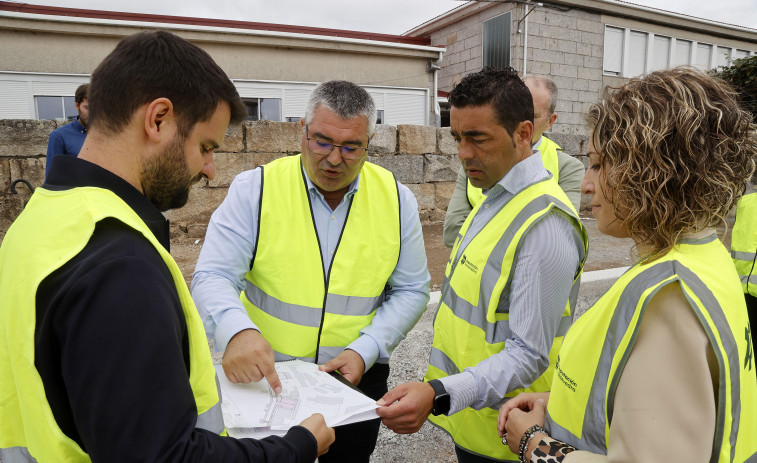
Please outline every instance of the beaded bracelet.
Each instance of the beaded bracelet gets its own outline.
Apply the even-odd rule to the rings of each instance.
[[[525,459],[525,455],[528,445],[533,437],[537,432],[547,434],[546,430],[542,427],[538,425],[533,425],[526,430],[523,435],[520,441],[519,448],[519,463],[527,463]]]

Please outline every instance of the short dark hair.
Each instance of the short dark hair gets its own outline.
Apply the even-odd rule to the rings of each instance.
[[[480,71],[467,75],[452,90],[448,96],[448,100],[451,106],[460,108],[468,106],[479,106],[491,104],[497,117],[498,123],[506,129],[512,137],[518,124],[527,120],[533,123],[534,113],[532,96],[529,90],[513,68],[507,67],[501,70],[497,70],[491,67],[486,67]]]
[[[77,104],[81,104],[83,100],[88,99],[88,94],[89,84],[82,84],[76,89],[75,94],[75,103]]]
[[[222,101],[228,103],[231,111],[231,123],[236,124],[247,118],[247,111],[235,87],[224,72],[205,51],[184,39],[165,31],[140,32],[121,40],[114,50],[101,62],[92,74],[89,91],[90,127],[113,133],[120,133],[140,106],[162,97],[167,98],[172,102],[177,119],[179,133],[185,137],[195,124],[209,119]]]

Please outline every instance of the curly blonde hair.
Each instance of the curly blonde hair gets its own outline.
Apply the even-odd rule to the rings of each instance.
[[[631,80],[622,86],[608,89],[603,100],[591,107],[587,117],[605,178],[605,194],[614,207],[614,215],[625,224],[642,261],[652,261],[669,252],[684,234],[698,232],[725,222],[725,217],[745,191],[746,185],[754,172],[757,153],[757,131],[750,114],[740,107],[737,94],[728,84],[692,68],[681,67],[659,71]]]

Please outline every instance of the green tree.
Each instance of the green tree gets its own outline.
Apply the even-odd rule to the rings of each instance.
[[[742,104],[746,110],[750,111],[756,121],[757,119],[757,55],[746,58],[733,60],[732,66],[723,68],[721,71],[713,73],[713,75],[721,78],[730,83],[737,91],[741,95]]]

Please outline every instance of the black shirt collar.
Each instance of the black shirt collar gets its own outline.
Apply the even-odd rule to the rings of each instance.
[[[54,156],[52,162],[43,187],[50,190],[64,190],[79,187],[96,187],[110,190],[118,196],[138,214],[165,249],[170,251],[170,244],[169,223],[158,208],[154,205],[139,191],[121,177],[93,163],[71,156]]]

